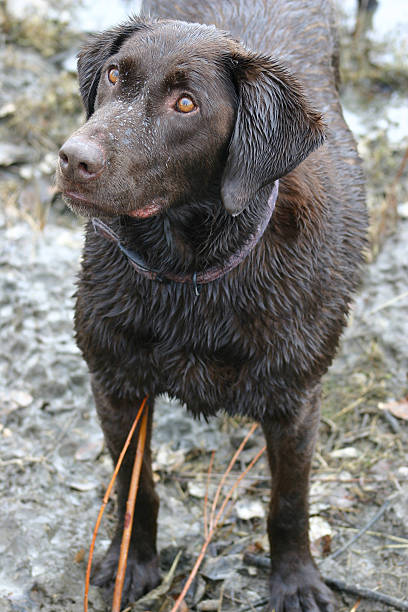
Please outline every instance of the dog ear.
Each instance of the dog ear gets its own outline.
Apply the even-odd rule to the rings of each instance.
[[[138,30],[148,27],[147,23],[134,16],[129,22],[122,24],[98,34],[92,35],[87,43],[79,52],[77,65],[80,91],[88,120],[93,113],[95,101],[102,68],[106,61],[113,55],[118,52],[125,40]]]
[[[233,74],[238,92],[238,106],[234,129],[230,140],[228,156],[222,179],[221,196],[226,210],[234,216],[240,214],[258,190],[288,173],[304,160],[312,151],[322,144],[324,137],[324,125],[320,114],[310,108],[296,79],[277,62],[268,57],[245,52],[240,52],[233,55]]]

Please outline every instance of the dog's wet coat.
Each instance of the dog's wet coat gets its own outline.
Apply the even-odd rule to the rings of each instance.
[[[101,218],[118,236],[121,244],[163,275],[187,275],[224,264],[231,254],[239,251],[259,224],[275,181],[279,178],[279,193],[275,209],[265,232],[243,261],[223,276],[201,287],[199,298],[189,283],[162,282],[139,275],[124,252],[88,225],[76,310],[77,340],[89,367],[98,412],[112,458],[117,458],[141,400],[149,395],[151,431],[154,396],[164,392],[180,399],[194,415],[208,417],[219,411],[250,416],[262,424],[273,478],[268,527],[271,549],[270,607],[277,611],[334,611],[330,593],[324,585],[310,555],[308,539],[308,480],[319,417],[320,379],[332,360],[358,278],[366,227],[361,170],[354,142],[343,120],[337,93],[337,54],[329,3],[316,0],[265,3],[223,0],[218,3],[207,2],[150,3],[166,19],[179,12],[180,21],[138,18],[92,38],[79,55],[79,81],[88,120],[61,148],[58,181],[69,205],[79,213]],[[125,587],[125,601],[133,601],[159,582],[156,540],[158,502],[153,483],[149,448],[144,459]],[[119,518],[117,532],[94,580],[109,590],[113,587],[132,461],[130,452],[119,477]]]

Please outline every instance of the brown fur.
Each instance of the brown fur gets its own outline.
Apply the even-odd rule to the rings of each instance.
[[[121,243],[141,256],[148,265],[163,272],[184,274],[220,265],[245,243],[263,213],[274,180],[280,178],[278,203],[264,235],[244,261],[227,275],[202,287],[198,299],[190,285],[153,281],[138,275],[115,244],[106,241],[88,226],[76,307],[76,338],[90,369],[97,410],[111,455],[116,460],[141,400],[148,393],[150,408],[149,437],[155,396],[165,391],[181,400],[195,416],[209,416],[219,411],[250,416],[260,422],[265,433],[272,476],[272,490],[268,527],[271,548],[270,611],[333,611],[330,593],[323,583],[310,555],[308,537],[308,478],[319,418],[320,379],[332,361],[358,279],[365,239],[366,219],[362,177],[355,144],[342,118],[337,89],[337,50],[330,4],[316,0],[237,1],[203,2],[151,2],[147,8],[168,18],[176,14],[182,21],[135,19],[92,38],[79,55],[79,80],[88,120],[62,148],[58,182],[70,206],[79,213],[102,217],[120,235]],[[125,601],[131,601],[159,583],[156,543],[157,498],[153,483],[149,447],[144,460],[126,580]],[[118,530],[94,580],[111,591],[114,581],[131,467],[127,458],[119,480]],[[182,95],[191,95],[198,109],[187,115],[175,111],[175,102]],[[112,85],[106,76],[112,66],[119,68],[119,84]],[[212,24],[232,34],[196,22]]]

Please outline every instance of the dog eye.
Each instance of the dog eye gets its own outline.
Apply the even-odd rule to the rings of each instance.
[[[192,99],[187,96],[182,96],[177,100],[176,105],[176,110],[183,113],[189,113],[196,109],[196,106]]]
[[[108,79],[110,83],[114,85],[118,82],[119,78],[119,70],[115,67],[113,67],[109,69],[108,74]]]

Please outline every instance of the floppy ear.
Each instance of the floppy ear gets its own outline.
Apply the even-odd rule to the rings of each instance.
[[[235,216],[243,210],[258,190],[291,171],[324,141],[324,125],[320,114],[310,108],[296,79],[271,58],[243,51],[233,57],[233,77],[236,81],[239,99],[236,120],[229,146],[229,152],[222,179],[221,196],[226,210]]]
[[[129,22],[122,24],[98,34],[92,35],[87,43],[79,52],[77,65],[80,91],[88,120],[94,111],[94,105],[102,68],[108,58],[118,52],[121,46],[127,38],[140,29],[147,28],[148,24],[134,16]]]

